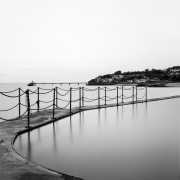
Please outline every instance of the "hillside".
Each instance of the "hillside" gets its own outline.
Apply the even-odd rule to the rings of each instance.
[[[161,70],[162,69],[154,69],[148,70],[150,69],[146,69],[143,71],[133,71],[123,72],[119,70],[111,74],[109,74],[101,75],[95,78],[88,81],[88,85],[106,85],[125,84],[132,84],[134,83],[139,85],[143,85],[159,83],[163,84],[171,82],[180,82],[180,66],[174,66],[169,68]]]

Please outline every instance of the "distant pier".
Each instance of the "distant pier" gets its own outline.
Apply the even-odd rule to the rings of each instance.
[[[62,85],[69,84],[69,86],[72,84],[77,84],[78,85],[83,84],[87,84],[87,82],[60,82],[56,83],[58,82],[54,83],[37,83],[32,81],[32,82],[28,84],[28,86],[32,86],[41,85],[53,85],[57,84],[58,85]]]

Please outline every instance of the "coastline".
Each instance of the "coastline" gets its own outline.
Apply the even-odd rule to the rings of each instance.
[[[140,84],[134,83],[126,83],[110,84],[87,84],[87,86],[140,86],[155,87],[180,87],[180,82],[174,82],[164,83],[160,82],[156,82],[154,83],[138,83]]]
[[[180,82],[176,83],[168,83],[167,82],[166,87],[180,87]]]

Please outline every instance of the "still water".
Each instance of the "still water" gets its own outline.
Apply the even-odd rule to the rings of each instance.
[[[88,180],[178,180],[180,167],[180,136],[179,131],[180,111],[180,98],[174,99],[145,103],[130,105],[87,111],[72,116],[19,136],[15,142],[14,147],[16,151],[24,157],[36,163],[54,170]]]

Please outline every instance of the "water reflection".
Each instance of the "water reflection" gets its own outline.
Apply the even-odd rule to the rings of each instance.
[[[134,104],[132,104],[132,119],[134,122]]]
[[[119,123],[119,108],[118,107],[120,106],[117,106],[116,113],[116,121],[117,119],[116,123],[117,121],[117,127]]]
[[[147,114],[147,109],[148,103],[146,101],[145,106],[145,119],[147,120],[148,115]]]
[[[90,111],[82,112],[52,124],[43,127],[18,137],[15,143],[15,149],[29,159],[46,167],[62,172],[83,178],[88,180],[101,179],[106,180],[113,179],[132,180],[136,179],[141,180],[171,180],[178,179],[179,171],[179,159],[180,155],[179,148],[180,144],[179,133],[179,122],[180,118],[179,113],[180,99],[170,100],[139,104],[135,104],[104,109],[99,109]]]
[[[27,159],[31,160],[31,145],[30,132],[26,133],[28,134],[28,140],[27,138],[28,143],[27,154]]]
[[[72,127],[73,129],[72,124],[72,118],[71,120],[72,116],[70,116],[70,141],[73,142],[73,132]]]
[[[40,142],[41,141],[41,137],[40,128],[37,129],[38,133],[38,141]]]
[[[98,110],[98,129],[100,130],[101,121],[100,116],[100,107]]]
[[[55,123],[53,121],[52,125],[53,123],[53,139],[54,149],[54,153],[57,154],[57,148],[56,135]]]
[[[82,116],[80,111],[79,116],[79,131],[81,136],[82,132],[82,120],[81,116]]]

